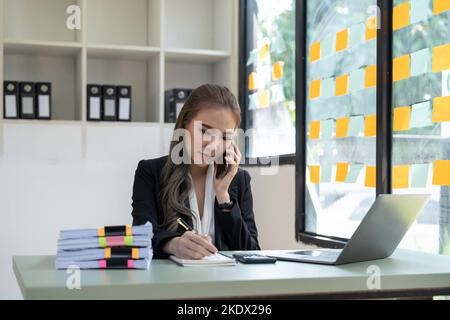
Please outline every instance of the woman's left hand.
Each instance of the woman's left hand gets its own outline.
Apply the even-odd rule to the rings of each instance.
[[[228,193],[228,189],[232,181],[238,170],[242,155],[239,149],[233,141],[230,147],[227,148],[226,153],[225,161],[229,164],[229,168],[227,174],[223,178],[219,179],[216,178],[216,174],[214,174],[214,188],[216,195],[218,203],[222,203],[231,202],[230,197]]]

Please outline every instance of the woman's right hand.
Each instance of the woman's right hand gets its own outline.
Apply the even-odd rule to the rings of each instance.
[[[209,256],[218,252],[217,248],[211,243],[209,236],[202,236],[198,235],[191,231],[187,231],[180,237],[176,237],[170,240],[166,244],[163,249],[166,253],[170,254],[182,259],[192,259],[199,260],[207,256]]]

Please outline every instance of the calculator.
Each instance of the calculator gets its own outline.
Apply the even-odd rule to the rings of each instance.
[[[236,260],[242,263],[247,264],[267,264],[274,263],[278,260],[277,259],[273,257],[269,257],[261,254],[255,253],[236,253],[232,255]]]

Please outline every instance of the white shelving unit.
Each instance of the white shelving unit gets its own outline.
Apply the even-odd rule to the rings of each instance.
[[[84,126],[131,126],[135,123],[141,127],[143,123],[164,124],[164,91],[171,88],[184,87],[193,88],[204,83],[226,84],[237,96],[238,90],[238,36],[237,32],[238,0],[0,0],[0,52],[4,52],[0,59],[0,95],[3,97],[3,80],[32,81],[48,81],[52,83],[52,104],[53,119],[44,123],[74,122]],[[112,123],[105,124],[86,122],[86,87],[88,83],[132,85],[132,124]],[[70,30],[65,26],[69,15],[66,11],[71,4],[81,7],[81,30]],[[32,125],[43,121],[3,120],[3,98],[0,103],[0,123],[24,123]]]

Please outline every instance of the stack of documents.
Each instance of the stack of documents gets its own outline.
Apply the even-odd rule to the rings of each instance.
[[[148,269],[153,256],[152,244],[153,232],[152,226],[148,221],[147,224],[139,226],[118,226],[104,227],[93,229],[81,229],[61,230],[58,242],[58,249],[55,263],[56,269],[64,269],[77,267],[81,269]]]

